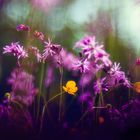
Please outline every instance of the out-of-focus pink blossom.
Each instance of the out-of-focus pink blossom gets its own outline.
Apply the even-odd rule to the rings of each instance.
[[[81,77],[79,83],[80,85],[84,87],[88,85],[91,81],[93,79],[94,75],[95,74],[89,72],[87,73],[82,76]]]
[[[92,48],[95,47],[96,42],[95,41],[95,36],[88,36],[90,35],[86,36],[75,44],[75,48],[81,48],[83,50],[87,48],[88,46],[88,49],[91,45]]]
[[[79,60],[78,59],[74,54],[73,54],[69,52],[64,49],[62,49],[60,53],[60,55],[62,59],[62,66],[68,70],[73,70],[73,63]]]
[[[140,58],[137,58],[136,60],[136,64],[137,66],[140,65]]]
[[[49,11],[53,8],[60,4],[63,0],[32,0],[32,4],[39,9],[43,10],[44,12],[48,12]]]
[[[9,44],[11,45],[6,45],[3,49],[3,51],[4,49],[3,54],[7,53],[12,54],[18,58],[18,59],[23,58],[24,58],[28,57],[28,53],[23,49],[23,45],[22,47],[18,42],[14,43]]]
[[[30,31],[30,27],[26,25],[22,24],[21,24],[16,27],[17,31]]]
[[[45,82],[45,86],[48,87],[53,83],[54,79],[54,68],[50,66],[47,70],[46,75]]]
[[[29,74],[23,70],[21,69],[16,69],[11,73],[11,77],[8,79],[8,83],[12,85],[11,100],[13,100],[18,101],[18,102],[27,106],[31,105],[34,100],[35,96],[37,92],[37,89],[35,87],[33,81],[34,83],[34,77],[30,74]]]

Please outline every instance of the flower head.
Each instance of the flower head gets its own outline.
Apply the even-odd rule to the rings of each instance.
[[[75,95],[76,91],[77,93],[78,87],[76,85],[75,81],[68,81],[66,84],[66,86],[63,86],[63,90],[68,93],[74,95]]]
[[[22,47],[18,42],[14,43],[9,44],[11,45],[7,45],[2,49],[4,49],[3,54],[8,53],[12,54],[18,58],[18,59],[23,58],[29,57],[28,56],[27,52],[23,49],[23,45]]]
[[[112,63],[109,58],[109,54],[104,50],[104,46],[103,45],[99,45],[98,42],[95,41],[95,36],[86,36],[85,38],[81,40],[76,43],[75,48],[81,48],[82,52],[81,52],[84,57],[88,60],[91,60],[98,64],[105,66],[110,66]]]
[[[118,63],[114,63],[110,69],[109,73],[108,71],[109,75],[107,78],[108,78],[108,85],[109,83],[110,87],[115,86],[120,84],[125,86],[129,88],[130,87],[131,87],[130,83],[126,76],[125,77],[125,73],[124,72],[119,69],[121,69],[120,64],[121,63],[116,64]]]
[[[51,40],[49,38],[47,43],[46,41],[45,44],[45,48],[43,54],[43,56],[42,56],[45,61],[49,56],[54,56],[59,54],[61,50],[61,45],[56,44],[52,44]]]
[[[76,70],[78,70],[82,73],[87,73],[85,72],[89,71],[90,67],[90,64],[88,60],[86,59],[82,59],[77,61],[73,64],[73,69]]]
[[[22,24],[21,24],[16,27],[17,31],[30,31],[30,27],[26,25]]]
[[[105,81],[106,79],[106,77],[105,77],[101,79],[98,79],[94,84],[94,88],[93,86],[95,94],[99,94],[103,91],[108,91],[108,86]]]
[[[78,48],[85,49],[86,48],[92,46],[92,47],[95,46],[96,42],[95,41],[95,36],[85,36],[85,37],[76,43],[75,47]],[[81,47],[82,47],[83,48],[81,48]]]

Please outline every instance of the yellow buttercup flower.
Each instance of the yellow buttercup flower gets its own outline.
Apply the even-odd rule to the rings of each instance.
[[[133,85],[135,90],[139,93],[140,93],[140,82],[135,82]]]
[[[66,86],[63,86],[63,90],[68,93],[74,95],[75,95],[76,91],[77,93],[78,87],[76,86],[76,82],[74,81],[68,81],[66,84]]]

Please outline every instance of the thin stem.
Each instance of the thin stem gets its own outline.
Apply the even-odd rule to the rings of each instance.
[[[80,123],[87,114],[91,111],[95,109],[106,109],[108,107],[104,106],[106,107],[94,107],[96,106],[93,107],[89,110],[84,113],[76,124],[76,126]]]
[[[60,70],[60,91],[62,94],[63,88],[62,90],[63,82],[63,68],[61,66],[59,70]],[[60,96],[59,107],[59,121],[61,121],[61,117],[62,107],[63,95]]]
[[[44,73],[45,68],[44,70],[45,64],[43,63],[42,62],[41,73],[40,77],[40,81],[39,84],[40,82],[39,87],[39,93],[37,103],[38,101],[38,105],[37,108],[38,106],[37,111],[37,120],[38,120],[40,109],[40,102],[42,90],[43,81]]]
[[[22,104],[21,104],[18,102],[14,100],[10,101],[13,103],[14,103],[20,107],[20,109],[24,109],[23,108]]]
[[[42,112],[41,118],[40,131],[41,132],[43,123],[44,113],[45,115],[45,110],[47,107],[48,103],[49,103],[59,96],[60,96],[66,92],[62,92],[58,94],[49,99],[44,105]]]

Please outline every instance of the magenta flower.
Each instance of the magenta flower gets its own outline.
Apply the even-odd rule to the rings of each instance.
[[[27,106],[31,105],[34,100],[35,96],[37,92],[37,89],[35,87],[33,81],[34,83],[34,77],[30,74],[29,74],[23,70],[21,69],[16,69],[11,73],[11,77],[8,79],[8,83],[12,85],[11,100],[13,100],[18,101],[18,102]]]
[[[137,58],[136,61],[136,65],[139,66],[140,64],[140,58]]]
[[[88,60],[86,59],[82,59],[77,61],[73,64],[73,68],[74,70],[78,70],[82,73],[85,73],[90,70],[90,64]]]
[[[116,86],[121,84],[127,87],[131,87],[131,85],[129,81],[126,77],[124,72],[119,69],[121,69],[120,64],[119,62],[117,65],[116,61],[112,66],[109,72],[108,71],[109,74],[108,79],[108,83],[111,87]]]
[[[48,39],[48,42],[45,42],[45,48],[43,54],[42,58],[43,56],[43,60],[45,60],[50,56],[54,56],[59,54],[61,50],[61,45],[53,44],[52,43],[50,39]]]
[[[93,53],[95,60],[96,64],[98,61],[101,61],[103,64],[104,65],[108,67],[109,66],[112,64],[111,60],[109,58],[109,54],[104,50],[103,45],[98,45],[100,46],[96,46],[93,51]],[[91,52],[91,54],[92,54],[92,53]]]
[[[108,91],[108,85],[106,83],[106,77],[105,77],[101,79],[96,79],[98,80],[94,83],[94,87],[92,88],[94,88],[94,92],[95,94],[99,94],[103,91]]]
[[[16,27],[17,31],[30,31],[30,27],[26,25],[22,24],[21,24]]]
[[[2,49],[4,49],[3,54],[7,53],[12,54],[18,58],[18,59],[23,58],[29,57],[28,56],[27,52],[23,49],[23,45],[22,47],[18,42],[14,43],[9,44],[11,45],[7,45]]]
[[[101,64],[99,65],[110,66],[112,63],[109,58],[109,54],[104,50],[104,46],[103,45],[99,45],[95,40],[95,37],[93,36],[86,36],[85,38],[81,40],[76,43],[75,48],[81,48],[82,50],[82,55],[88,59],[90,59],[96,63],[97,63]]]
[[[95,36],[85,36],[85,37],[76,43],[75,48],[81,48],[82,50],[87,48],[88,46],[88,48],[91,47],[93,48],[94,47],[96,43],[95,40]]]

